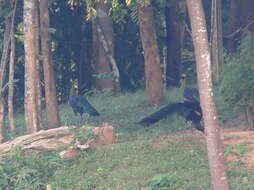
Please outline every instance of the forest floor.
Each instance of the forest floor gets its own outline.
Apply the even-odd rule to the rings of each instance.
[[[186,125],[185,120],[176,114],[161,120],[150,127],[142,127],[136,122],[159,109],[152,107],[147,103],[147,101],[143,91],[137,93],[116,95],[108,93],[100,93],[87,97],[93,106],[101,113],[101,117],[87,117],[84,122],[81,122],[79,117],[75,116],[67,103],[60,106],[60,113],[62,125],[67,126],[81,126],[86,125],[93,126],[97,126],[106,121],[115,128],[117,143],[109,146],[101,147],[82,153],[79,159],[67,161],[60,159],[58,155],[53,153],[23,156],[18,152],[9,159],[0,165],[0,169],[5,166],[6,173],[0,173],[0,179],[6,177],[6,183],[8,183],[8,189],[16,189],[22,185],[23,189],[40,189],[40,184],[52,184],[53,189],[72,190],[94,189],[99,190],[111,189],[120,190],[138,190],[165,189],[169,189],[194,190],[210,190],[210,176],[207,155],[205,137],[203,133]],[[254,131],[247,130],[244,125],[245,121],[244,117],[236,118],[232,116],[224,123],[222,132],[224,143],[224,153],[227,160],[228,174],[232,190],[253,190],[254,184]],[[180,89],[168,92],[165,104],[182,101]],[[22,112],[16,119],[19,135],[25,135],[25,121]],[[7,189],[6,186],[2,185],[0,180],[0,189]],[[19,176],[25,176],[29,176],[23,180],[20,180]],[[14,179],[12,183],[9,182],[10,175]],[[34,178],[37,174],[41,174],[38,178]],[[32,185],[29,181],[33,181]],[[161,188],[157,188],[158,184]],[[25,170],[22,168],[29,168]]]
[[[254,131],[246,130],[242,130],[238,128],[224,128],[226,129],[222,129],[221,135],[223,140],[225,155],[226,160],[230,162],[237,162],[242,165],[241,166],[241,167],[245,167],[247,169],[254,169]],[[202,142],[205,144],[205,139],[203,135],[199,132],[194,129],[187,129],[188,131],[191,130],[193,135],[195,132]],[[162,140],[162,141],[158,140],[158,141],[154,143],[154,147],[159,147],[166,144],[167,142]],[[179,131],[172,134],[169,136],[176,136],[182,133],[186,133],[187,131],[185,130],[183,131]]]
[[[222,132],[223,137],[224,135],[225,154],[228,161],[234,161],[241,162],[243,166],[247,168],[252,169],[254,168],[254,131],[250,131],[235,129],[224,129]]]

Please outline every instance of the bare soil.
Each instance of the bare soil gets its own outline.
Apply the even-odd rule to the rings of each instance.
[[[237,129],[235,128],[229,128],[223,129],[221,133],[224,145],[224,149],[226,153],[226,159],[229,161],[234,161],[232,162],[241,161],[242,165],[247,168],[254,169],[254,131],[247,130],[243,130],[243,127]],[[176,135],[187,134],[191,133],[197,135],[197,136],[200,140],[200,142],[205,144],[205,140],[204,135],[200,132],[194,129],[189,129],[177,132],[176,132],[171,135],[175,136]],[[161,138],[157,138],[159,139],[152,145],[156,148],[167,144],[170,143],[170,140]],[[188,140],[188,136],[184,138],[187,138],[184,140]]]
[[[240,148],[232,148],[232,152],[227,155],[226,159],[230,161],[237,161],[241,160],[246,167],[254,169],[254,131],[249,131],[237,129],[224,129],[222,132],[224,143],[225,149],[227,149],[227,147],[247,147],[248,149],[248,151],[242,154],[239,151]]]

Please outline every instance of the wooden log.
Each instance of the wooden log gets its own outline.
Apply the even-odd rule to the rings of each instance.
[[[38,132],[32,134],[21,136],[9,141],[0,144],[0,155],[4,155],[4,154],[9,152],[13,148],[19,147],[25,152],[29,152],[33,151],[37,152],[58,151],[78,149],[81,150],[79,147],[85,147],[84,150],[92,146],[99,146],[111,144],[115,143],[115,139],[114,128],[110,125],[104,124],[100,127],[90,127],[84,126],[80,128],[86,130],[93,130],[93,137],[88,139],[82,144],[76,140],[74,129],[77,127],[71,126],[67,126],[46,130],[42,130]],[[79,154],[74,154],[77,155]],[[67,158],[68,160],[68,155]]]

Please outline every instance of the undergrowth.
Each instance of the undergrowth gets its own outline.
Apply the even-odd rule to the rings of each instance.
[[[244,111],[248,108],[254,108],[254,73],[254,64],[253,66],[254,59],[254,55],[253,51],[254,45],[254,35],[247,33],[241,42],[238,51],[233,55],[227,55],[222,69],[223,71],[221,74],[220,80],[217,86],[217,94],[216,98],[219,111],[221,117],[225,120],[235,117],[240,112]]]
[[[104,122],[111,124],[115,128],[118,139],[118,143],[110,146],[101,147],[91,151],[82,153],[80,158],[70,161],[62,161],[57,154],[53,152],[45,153],[33,153],[25,155],[18,149],[13,150],[11,154],[0,162],[0,190],[11,189],[19,190],[40,189],[44,189],[46,184],[51,184],[53,189],[66,190],[138,190],[142,189],[149,190],[179,190],[208,190],[211,188],[204,139],[203,135],[189,130],[185,130],[188,126],[185,124],[184,119],[176,115],[171,116],[158,122],[150,127],[143,127],[137,124],[137,121],[160,108],[154,108],[147,104],[144,92],[130,93],[116,95],[109,91],[102,93],[95,93],[86,96],[91,103],[100,113],[101,117],[87,117],[84,122],[74,115],[70,107],[66,104],[60,106],[60,113],[62,124],[69,126],[74,125],[79,126],[83,125],[96,126],[100,125]],[[251,184],[253,188],[253,171],[246,170],[232,165],[229,171],[230,178],[232,182],[232,190],[248,190]],[[181,101],[180,94],[182,90],[179,89],[167,92],[165,104],[172,102]],[[24,134],[24,121],[21,115],[17,115],[18,131],[17,135]],[[90,135],[87,136],[78,132],[81,138],[90,138]]]

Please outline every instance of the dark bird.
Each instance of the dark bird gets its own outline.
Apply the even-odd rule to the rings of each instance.
[[[184,89],[184,90],[182,94],[183,95],[184,101],[188,101],[196,103],[200,104],[199,103],[199,93],[197,88],[193,88],[187,87],[185,88]]]
[[[191,122],[195,127],[197,129],[203,132],[205,130],[204,129],[200,122],[202,118],[202,111],[198,100],[197,100],[199,93],[198,95],[198,90],[194,88],[185,88],[183,92],[184,102],[180,102],[167,105],[157,111],[149,116],[144,118],[140,121],[138,123],[145,126],[151,125],[168,116],[172,114],[176,113],[184,117],[186,117],[185,118],[187,122]]]
[[[81,118],[84,113],[86,113],[91,116],[98,116],[100,115],[96,109],[91,105],[85,97],[79,96],[71,96],[69,99],[68,104],[69,102],[69,104],[72,108],[75,115],[80,114]]]
[[[138,123],[144,126],[146,126],[151,125],[168,116],[172,114],[177,113],[181,115],[182,116],[184,116],[187,122],[189,121],[193,123],[197,130],[204,131],[204,129],[201,125],[200,122],[202,118],[202,112],[200,107],[199,104],[197,104],[192,102],[184,101],[186,102],[181,102],[177,103],[169,104],[165,106],[149,116],[144,118],[140,121]]]

